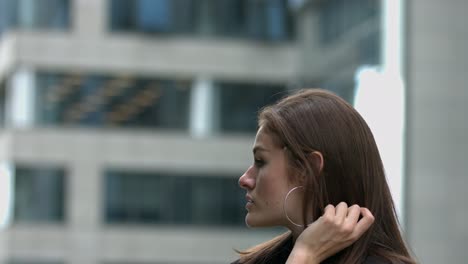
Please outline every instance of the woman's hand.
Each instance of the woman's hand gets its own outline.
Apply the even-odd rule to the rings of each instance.
[[[347,247],[353,243],[364,234],[374,222],[374,218],[371,212],[366,208],[355,205],[348,208],[346,203],[342,202],[335,207],[329,204],[325,209],[324,215],[307,227],[296,240],[294,247],[288,259],[287,264],[294,264],[305,263],[312,264],[319,263]],[[359,220],[360,214],[363,217]]]

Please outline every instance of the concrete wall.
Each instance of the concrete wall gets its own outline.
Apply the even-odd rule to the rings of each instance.
[[[468,81],[468,32],[467,19],[468,1],[464,0],[439,1],[435,0],[407,0],[406,65],[407,93],[407,191],[407,223],[406,227],[409,241],[421,263],[466,263],[468,256],[467,246],[468,240],[468,197],[467,193],[468,183]]]
[[[44,128],[24,131],[6,131],[1,134],[0,139],[9,141],[2,159],[9,159],[22,164],[48,164],[66,167],[67,171],[66,221],[63,225],[49,224],[15,224],[2,232],[1,251],[8,259],[23,259],[27,258],[64,261],[72,264],[91,263],[122,263],[126,262],[159,263],[224,263],[236,257],[233,249],[244,249],[273,237],[271,230],[261,231],[251,231],[244,227],[226,228],[204,228],[185,226],[158,226],[104,225],[102,221],[102,171],[106,168],[134,168],[138,170],[207,173],[215,176],[240,175],[251,162],[252,136],[235,136],[205,139],[191,139],[184,134],[164,133],[152,131],[117,131],[50,129]]]

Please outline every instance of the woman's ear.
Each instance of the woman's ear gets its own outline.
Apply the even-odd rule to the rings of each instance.
[[[322,153],[318,151],[314,151],[309,154],[309,158],[314,168],[316,168],[319,173],[321,173],[323,169],[324,165],[324,159]]]

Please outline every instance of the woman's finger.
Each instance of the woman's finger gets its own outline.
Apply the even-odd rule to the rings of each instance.
[[[324,212],[323,217],[329,219],[329,220],[334,219],[335,215],[335,207],[332,205],[330,204],[326,206]]]
[[[357,223],[359,219],[359,217],[361,213],[361,207],[355,204],[348,208],[348,211],[347,216],[345,222],[349,225],[355,226]]]
[[[344,222],[348,212],[348,207],[346,203],[344,202],[340,202],[336,207],[336,223],[340,224]]]
[[[362,236],[363,233],[367,231],[372,224],[373,224],[375,219],[371,212],[366,208],[362,207],[360,211],[363,217],[358,222],[354,230],[353,235],[354,237],[358,237]]]

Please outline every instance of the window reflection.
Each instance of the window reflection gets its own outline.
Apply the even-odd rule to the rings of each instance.
[[[5,82],[1,83],[0,84],[0,127],[1,127],[5,126],[6,112],[6,87]]]
[[[67,29],[70,25],[70,0],[43,0],[39,1],[35,0],[0,0],[0,34],[9,28],[32,29]]]
[[[110,27],[112,31],[129,31],[153,33],[183,33],[246,38],[269,41],[282,41],[291,39],[293,35],[293,18],[288,8],[287,0],[136,0],[132,1],[122,0],[110,0],[110,7],[111,14],[110,21]]]
[[[245,83],[234,83],[222,82],[218,84],[219,91],[220,113],[220,128],[222,132],[255,132],[257,127],[257,115],[259,110],[263,107],[276,101],[285,95],[286,89],[284,85],[253,84]]]
[[[329,44],[339,39],[344,34],[354,27],[367,21],[379,19],[380,1],[372,0],[328,0],[326,1],[322,1],[321,5],[318,10],[320,15],[321,38],[322,44]]]
[[[149,33],[189,33],[194,31],[194,28],[196,16],[195,11],[196,11],[195,0],[112,0],[109,1],[110,11],[110,26],[112,31],[137,31]]]
[[[15,168],[14,189],[14,197],[15,201],[14,214],[14,222],[55,222],[64,220],[64,196],[65,188],[64,184],[65,170],[59,168],[18,166]]]
[[[44,91],[38,94],[38,119],[40,124],[51,124],[97,126],[144,127],[154,127],[185,130],[188,125],[188,113],[191,82],[184,80],[171,80],[136,78],[129,76],[106,76],[71,74],[38,73],[38,90]]]
[[[115,127],[167,129],[181,131],[188,131],[190,114],[193,81],[184,79],[166,79],[144,78],[129,76],[108,76],[77,74],[47,73],[39,72],[36,77],[39,93],[37,93],[36,114],[37,123],[43,125],[86,126],[93,127]],[[277,100],[285,94],[286,86],[278,84],[244,83],[215,81],[213,91],[214,95],[209,103],[214,105],[214,123],[218,124],[215,132],[227,133],[231,132],[254,133],[257,126],[257,113],[260,108]]]
[[[236,177],[212,177],[195,175],[181,174],[129,172],[108,171],[105,176],[105,221],[109,223],[140,223],[163,224],[176,224],[202,226],[208,225],[231,226],[243,225],[243,219],[245,215],[243,204],[243,191],[238,186]]]

